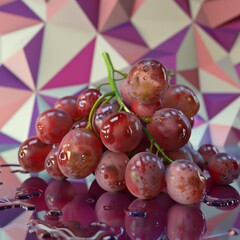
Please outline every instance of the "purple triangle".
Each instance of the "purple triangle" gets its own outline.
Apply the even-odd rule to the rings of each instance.
[[[10,144],[19,145],[19,142],[8,136],[2,133],[0,133],[0,144]]]
[[[32,75],[34,81],[36,86],[38,74],[41,50],[43,37],[44,31],[44,29],[42,29],[42,30],[38,32],[32,40],[28,43],[24,49],[25,51],[28,62]]]
[[[95,27],[96,29],[98,25],[99,8],[100,2],[99,0],[77,0],[78,3],[84,12],[85,12],[89,19]]]
[[[127,22],[127,23],[122,24],[105,32],[102,34],[108,36],[113,37],[130,42],[144,46],[148,47],[147,46],[147,45],[131,22]]]
[[[41,93],[41,98],[45,100],[51,107],[53,107],[58,98],[57,98],[46,96],[42,94]]]
[[[8,87],[21,89],[30,90],[30,88],[21,81],[12,73],[5,67],[3,65],[1,66],[0,67],[0,86],[3,86]]]
[[[206,129],[204,134],[200,142],[200,145],[212,143],[211,133],[210,132],[209,127],[206,128],[208,129]]]
[[[225,28],[220,28],[212,29],[202,25],[201,27],[212,37],[224,48],[228,51],[230,51],[239,33],[239,29],[238,31],[232,31],[223,29]]]
[[[235,69],[240,79],[240,64],[237,64],[235,67]]]
[[[0,6],[0,11],[12,14],[21,16],[35,19],[40,20],[41,20],[35,13],[31,11],[29,7],[28,7],[21,1],[15,1],[2,6]]]
[[[29,131],[29,137],[31,136],[35,136],[36,134],[35,126],[36,120],[39,114],[38,106],[37,102],[37,98],[35,98],[34,106],[33,109],[31,123]]]
[[[229,132],[227,139],[225,143],[227,145],[237,145],[239,141],[240,137],[240,130],[236,128],[232,127]],[[239,150],[240,152],[240,149]]]
[[[186,27],[181,31],[177,33],[172,37],[170,38],[166,41],[162,43],[153,50],[155,51],[159,51],[173,53],[177,53],[178,50],[181,45],[182,42],[185,36],[189,29],[189,27]]]
[[[175,1],[185,12],[187,14],[191,17],[191,13],[189,4],[189,0],[175,0]]]
[[[229,21],[226,23],[222,25],[221,26],[222,29],[231,30],[239,32],[240,26],[240,16],[237,16],[239,17],[232,19],[234,20]]]
[[[240,94],[203,94],[203,96],[209,119],[213,118],[218,113],[227,106],[233,101],[240,96],[238,95]]]

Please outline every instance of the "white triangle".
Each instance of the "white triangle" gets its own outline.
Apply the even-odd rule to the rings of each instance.
[[[84,31],[56,25],[49,22],[46,26],[45,31],[40,62],[38,81],[38,85],[37,86],[39,90],[43,86],[56,74],[71,60],[75,57],[77,53],[87,45],[95,36],[94,32],[88,31]]]
[[[95,85],[95,83],[96,83],[103,79],[107,80],[107,69],[102,56],[102,51],[107,52],[110,56],[111,60],[113,64],[116,69],[120,70],[129,66],[129,63],[123,58],[121,56],[101,35],[98,35],[95,46],[93,61],[92,66],[90,79],[90,83]]]
[[[39,113],[41,113],[46,110],[50,109],[51,107],[42,97],[38,95],[37,98],[37,104]]]
[[[232,102],[215,116],[210,120],[210,123],[213,124],[218,124],[222,125],[231,126],[235,124],[236,124],[236,119],[239,118],[238,116],[240,109],[240,95],[236,100]],[[240,129],[240,125],[234,127]]]
[[[208,123],[205,123],[201,125],[192,129],[191,138],[190,136],[190,141],[195,149],[199,149],[197,148],[200,146],[202,139],[203,138],[207,128],[208,127]]]
[[[22,0],[25,4],[26,5],[39,17],[43,20],[46,20],[47,18],[47,5],[45,1],[41,0],[36,0],[32,1],[26,0]]]
[[[189,2],[189,3],[191,11],[192,18],[195,19],[202,5],[203,1],[199,0],[192,0],[190,1]]]
[[[43,25],[43,23],[39,23],[39,24],[12,32],[9,33],[4,35],[0,36],[0,65],[10,57],[21,49],[25,47],[28,42],[42,29]]]
[[[230,52],[230,57],[234,65],[239,64],[240,62],[240,53],[239,55],[240,51],[240,33],[234,43]]]
[[[230,93],[239,93],[239,88],[235,87],[232,85],[221,79],[220,79],[213,75],[202,69],[199,69],[200,88],[203,93],[223,93],[221,92]]]
[[[64,6],[64,7],[59,10],[48,22],[55,23],[55,24],[71,28],[74,28],[87,31],[91,31],[95,33],[96,33],[96,31],[93,25],[86,15],[82,8],[78,5],[76,1],[68,1]]]
[[[144,1],[142,5],[132,18],[132,22],[135,27],[141,35],[150,48],[153,48],[171,37],[186,27],[191,23],[191,19],[187,15],[174,1],[164,0],[159,1],[153,0]]]
[[[79,85],[74,85],[67,87],[62,87],[51,89],[42,90],[41,89],[40,94],[43,95],[56,98],[61,98],[61,97],[73,95],[85,88],[86,88],[88,84],[83,84]]]
[[[22,106],[9,120],[2,128],[1,131],[14,139],[21,142],[27,139],[29,132],[32,116],[33,107],[34,107],[35,98],[34,93]]]
[[[193,27],[190,27],[179,49],[178,48],[177,57],[177,69],[180,70],[184,70],[188,69],[197,68],[198,64],[196,54],[196,49],[194,37]]]

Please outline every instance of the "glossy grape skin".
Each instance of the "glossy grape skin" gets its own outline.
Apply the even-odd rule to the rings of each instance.
[[[197,240],[202,239],[206,231],[206,221],[204,216],[201,210],[196,206],[188,206],[180,204],[175,204],[169,209],[168,213],[167,234],[169,239],[188,240]]]
[[[80,115],[77,108],[77,97],[73,96],[66,96],[61,98],[60,98],[55,102],[54,107],[55,108],[61,109],[65,111],[70,115],[72,119],[76,119],[80,117]]]
[[[170,86],[165,92],[163,96],[163,100],[162,107],[165,108],[173,108],[177,109],[181,111],[189,118],[193,117],[198,111],[200,107],[200,104],[198,99],[194,92],[188,87],[183,85],[177,84]]]
[[[88,120],[86,119],[81,119],[73,123],[72,128],[71,126],[71,130],[74,129],[86,128],[88,124]]]
[[[129,107],[131,106],[132,102],[132,101],[136,98],[132,96],[129,91],[127,79],[124,79],[121,84],[120,87],[120,94],[122,99],[125,104]]]
[[[72,130],[67,134],[65,136],[61,142],[59,146],[58,163],[59,168],[64,175],[68,177],[77,179],[86,177],[94,172],[100,160],[102,152],[102,144],[100,140],[93,133],[87,129],[81,128],[83,129],[76,129]]]
[[[204,160],[206,166],[207,166],[209,159],[214,155],[219,152],[219,151],[216,146],[215,146],[212,144],[205,144],[201,145],[198,149],[198,151],[202,156]]]
[[[143,104],[141,103],[137,100],[133,100],[131,106],[131,111],[137,115],[139,117],[147,118],[151,118],[154,113],[161,108],[161,104],[160,100],[157,101],[150,104]]]
[[[180,111],[176,109],[170,108],[164,108],[155,112],[151,119],[150,123],[148,123],[146,127],[160,147],[166,151],[173,151],[178,149],[184,146],[188,141],[191,135],[191,128],[190,123],[187,117]]]
[[[49,109],[41,113],[38,117],[35,124],[36,130],[37,135],[42,142],[49,144],[54,144],[59,143],[72,126],[73,122],[71,116],[66,112],[60,109],[56,109],[52,108],[54,109]]]
[[[48,174],[53,178],[55,179],[62,180],[66,179],[66,177],[60,170],[58,166],[58,150],[59,146],[57,145],[55,145],[48,154],[45,160],[45,169]]]
[[[105,191],[112,192],[117,192],[122,190],[126,188],[125,179],[125,171],[127,164],[129,160],[128,156],[124,153],[118,153],[107,150],[102,154],[101,159],[95,171],[95,176],[98,183]]]
[[[51,150],[52,149],[52,145],[46,144],[41,141],[37,136],[32,136],[20,144],[18,151],[18,159],[19,163],[24,170],[31,172],[39,172],[45,169],[45,159],[48,154]]]
[[[106,104],[99,106],[95,112],[94,113],[92,121],[92,126],[94,130],[95,133],[99,134],[100,132],[101,127],[104,121],[110,114],[118,111],[118,106],[116,104],[106,103]]]
[[[135,196],[140,199],[150,199],[157,196],[161,191],[163,187],[165,168],[162,160],[155,155],[149,152],[140,152],[131,158],[126,168],[125,177],[126,184],[129,191]]]
[[[110,151],[117,152],[128,152],[134,149],[140,143],[142,136],[142,125],[140,121],[134,114],[121,111],[109,115],[105,120],[102,125],[100,132],[100,136],[103,143]]]
[[[227,153],[221,152],[223,153],[218,153],[214,155],[209,159],[208,164],[208,170],[214,182],[220,184],[229,184],[237,180],[240,174],[240,165],[238,159],[231,155]]]
[[[77,107],[79,114],[82,118],[86,118],[88,117],[91,110],[94,104],[101,95],[101,92],[97,89],[91,88],[89,88],[81,92],[77,98]]]
[[[206,181],[200,168],[194,163],[187,160],[181,159],[175,161],[168,166],[166,170],[165,178],[167,187],[167,191],[170,196],[177,202],[183,204],[191,204],[198,203],[202,198],[205,192],[206,185]]]
[[[144,103],[152,103],[160,99],[161,94],[167,89],[168,85],[168,77],[166,69],[161,63],[156,60],[152,59],[143,59],[130,69],[128,76],[127,81],[129,87],[129,91],[131,95],[135,97],[139,102]]]

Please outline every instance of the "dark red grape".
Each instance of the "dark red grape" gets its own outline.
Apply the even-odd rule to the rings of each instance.
[[[128,189],[132,194],[138,198],[143,199],[150,199],[157,196],[161,191],[163,187],[164,176],[165,170],[162,159],[153,154],[149,152],[141,152],[132,157],[129,162],[126,168],[125,177],[126,184]]]
[[[89,175],[94,172],[100,160],[102,152],[102,144],[100,140],[93,133],[87,129],[81,128],[83,129],[76,129],[72,130],[67,134],[65,136],[61,142],[59,148],[58,161],[58,165],[62,173],[66,176],[70,178],[83,178]]]
[[[122,99],[125,104],[129,107],[131,106],[132,102],[135,98],[131,95],[129,91],[127,79],[126,79],[124,80],[123,80],[120,86],[120,94]]]
[[[215,146],[212,144],[204,144],[200,146],[198,150],[198,151],[202,156],[205,162],[206,167],[207,166],[209,159],[214,155],[219,152],[219,151],[216,146]]]
[[[155,112],[151,119],[150,123],[147,124],[147,129],[161,148],[166,151],[173,151],[182,147],[187,143],[191,135],[191,128],[190,123],[187,117],[180,111],[176,109],[170,108],[164,108]]]
[[[208,170],[214,182],[220,184],[229,184],[237,180],[240,174],[240,165],[238,159],[231,155],[223,152],[224,153],[218,153],[214,155],[209,159],[208,164]]]
[[[88,120],[86,119],[81,119],[73,123],[71,130],[72,129],[86,128],[88,124]]]
[[[134,114],[121,111],[119,112],[113,113],[106,118],[101,127],[100,136],[103,143],[110,151],[117,152],[128,152],[132,150],[137,147],[141,140],[142,136],[142,125],[140,121]]]
[[[128,76],[128,81],[127,81],[130,94],[136,98],[139,102],[144,103],[152,103],[159,100],[162,93],[167,89],[168,85],[168,77],[166,69],[161,63],[156,60],[152,59],[144,59],[139,62],[134,66],[130,69]]]
[[[60,142],[65,135],[70,129],[72,126],[73,122],[71,116],[66,112],[60,109],[56,109],[52,108],[54,109],[49,109],[41,113],[38,117],[35,124],[36,128],[36,132],[39,139],[45,143],[50,144],[60,143]]]
[[[31,172],[39,172],[45,169],[45,160],[48,154],[51,150],[53,146],[42,142],[37,136],[34,136],[27,139],[23,142],[20,145],[18,151],[18,159],[19,163],[24,170]]]

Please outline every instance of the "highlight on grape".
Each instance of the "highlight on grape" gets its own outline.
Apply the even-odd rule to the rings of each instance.
[[[161,63],[154,59],[143,59],[133,66],[128,73],[121,72],[115,68],[108,53],[102,52],[108,75],[108,81],[95,88],[90,87],[80,93],[77,97],[68,96],[58,99],[53,107],[41,113],[36,120],[36,135],[27,139],[19,146],[18,157],[19,163],[24,170],[31,172],[46,171],[51,177],[60,181],[66,179],[81,179],[93,174],[100,187],[106,192],[119,192],[126,189],[138,199],[146,200],[155,198],[162,192],[167,192],[172,199],[180,204],[187,205],[201,202],[207,194],[207,185],[209,178],[215,183],[223,185],[231,184],[239,178],[240,170],[239,160],[227,153],[219,152],[216,146],[210,143],[202,145],[195,150],[190,141],[194,119],[200,108],[200,104],[194,91],[187,86],[171,83],[167,68]],[[109,85],[110,91],[106,92],[101,89],[105,84]],[[121,85],[117,85],[117,81],[121,81]]]

